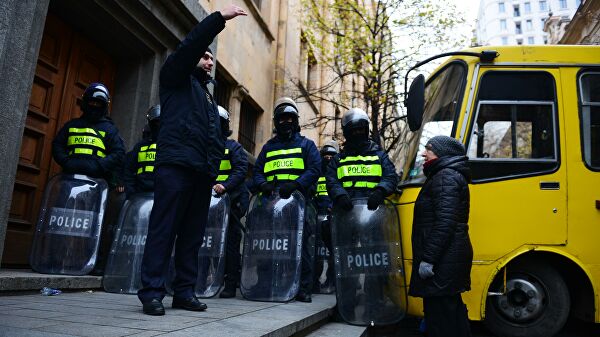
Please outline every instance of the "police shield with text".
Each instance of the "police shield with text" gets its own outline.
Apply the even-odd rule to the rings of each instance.
[[[245,242],[241,286],[242,294],[249,299],[284,301],[290,300],[295,297],[298,301],[311,302],[313,279],[312,275],[314,251],[314,243],[311,239],[316,220],[316,213],[309,200],[309,194],[319,177],[321,159],[314,142],[300,135],[298,107],[291,98],[281,98],[275,104],[273,120],[277,134],[264,145],[257,159],[254,169],[253,184],[259,188],[261,192],[255,202],[247,220],[248,235]],[[276,293],[266,294],[262,291],[270,291],[270,284],[277,284]],[[299,289],[292,286],[296,283],[288,280],[300,277]],[[295,265],[301,265],[300,275],[293,274]],[[297,235],[301,235],[301,241],[296,240]],[[301,247],[301,254],[294,253]]]
[[[154,200],[154,164],[157,150],[156,141],[160,125],[160,105],[154,105],[146,112],[148,135],[142,135],[143,139],[134,146],[132,150],[126,154],[123,176],[125,191],[128,198],[120,213],[115,233],[104,274],[103,281],[104,288],[107,292],[135,294],[141,286],[140,270],[146,239],[150,214]]]
[[[384,198],[393,193],[398,180],[393,164],[379,146],[369,139],[369,118],[363,110],[355,108],[345,113],[342,119],[342,126],[345,140],[343,151],[334,157],[328,168],[326,180],[328,193],[334,203],[331,226],[333,251],[335,256],[337,306],[341,317],[350,324],[365,325],[383,325],[395,323],[402,319],[406,310],[406,296],[401,251],[398,218],[393,205]]]
[[[213,191],[208,214],[208,220],[206,226],[203,242],[198,253],[199,256],[198,261],[198,280],[195,287],[195,293],[197,297],[204,298],[208,298],[217,294],[223,283],[225,267],[225,252],[230,210],[230,199],[227,193],[219,194]]]
[[[96,263],[108,191],[108,185],[106,181],[112,178],[120,164],[124,154],[124,146],[116,128],[110,119],[106,117],[110,100],[108,89],[102,83],[92,83],[83,94],[81,108],[83,112],[81,117],[70,120],[62,127],[53,141],[52,150],[53,158],[63,169],[63,173],[51,179],[46,187],[45,195],[34,239],[30,262],[34,270],[43,273],[81,275],[89,273]]]
[[[142,192],[134,195],[127,200],[121,211],[116,232],[114,238],[109,255],[103,278],[103,286],[105,291],[115,293],[136,294],[141,286],[141,280],[140,271],[143,254],[145,246],[150,215],[154,201],[154,197],[152,192]]]
[[[314,285],[313,290],[318,293],[323,293],[327,294],[332,293],[335,289],[335,285],[333,259],[331,252],[330,225],[329,224],[332,207],[332,202],[327,193],[325,174],[329,163],[333,157],[338,153],[338,145],[336,141],[330,140],[322,147],[320,152],[322,157],[321,174],[317,183],[314,200],[317,209],[318,219],[316,229],[316,245],[315,262]]]

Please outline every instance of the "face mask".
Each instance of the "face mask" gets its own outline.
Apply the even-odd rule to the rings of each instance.
[[[86,106],[82,107],[83,113],[83,118],[92,123],[96,123],[97,122],[105,116],[106,111],[106,107],[94,107],[87,105],[89,106]]]
[[[282,123],[278,123],[276,127],[277,131],[277,134],[284,139],[289,139],[291,136],[293,132],[294,128],[294,123],[292,122],[284,122]]]
[[[160,126],[159,122],[150,122],[150,132],[152,139],[156,141],[158,137]]]
[[[230,136],[232,133],[232,132],[229,127],[229,121],[226,120],[222,118],[220,120],[221,130],[222,136],[226,138]]]

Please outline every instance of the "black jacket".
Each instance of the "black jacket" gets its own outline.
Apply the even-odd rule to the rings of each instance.
[[[74,174],[83,174],[97,178],[103,178],[110,182],[113,180],[114,176],[118,176],[123,160],[125,153],[124,145],[117,129],[110,118],[105,117],[96,123],[91,123],[83,118],[78,118],[68,121],[59,131],[52,143],[52,154],[55,161],[62,167],[64,172]],[[102,131],[106,133],[103,137],[103,142],[106,148],[106,157],[100,158],[92,155],[78,154],[73,154],[69,155],[69,151],[67,147],[68,141],[69,128],[91,128],[97,131]]]
[[[260,187],[263,183],[267,182],[266,177],[263,171],[266,160],[266,153],[270,151],[300,147],[302,151],[304,163],[304,170],[295,181],[300,184],[300,190],[309,201],[310,197],[310,192],[317,181],[320,173],[321,157],[315,143],[311,140],[296,132],[289,140],[283,140],[277,136],[269,140],[262,148],[257,158],[253,171],[253,182],[256,187]]]
[[[141,147],[150,145],[156,142],[152,140],[142,140],[136,144],[132,150],[126,154],[122,177],[124,188],[125,186],[125,192],[128,198],[136,193],[147,192],[154,192],[154,179],[155,177],[154,172],[144,172],[137,175],[138,165],[138,154]]]
[[[229,150],[230,154],[231,168],[228,179],[222,182],[221,183],[230,194],[237,189],[246,188],[244,183],[248,170],[248,165],[247,156],[242,146],[236,141],[228,138],[225,142],[225,147]]]
[[[156,162],[156,166],[167,165],[175,165],[191,168],[215,178],[224,152],[224,142],[221,132],[218,112],[216,103],[208,91],[206,86],[210,78],[202,71],[196,69],[197,64],[209,45],[220,31],[225,28],[225,20],[219,12],[215,12],[204,19],[192,30],[167,59],[161,69],[160,74],[159,88],[161,109],[161,124],[157,144],[158,149]]]
[[[398,177],[395,171],[395,167],[385,152],[381,149],[382,148],[371,140],[368,145],[363,150],[357,151],[345,146],[342,152],[334,156],[328,165],[326,178],[328,194],[332,201],[345,194],[351,197],[363,197],[367,196],[371,189],[365,189],[364,193],[360,193],[360,191],[356,191],[351,195],[342,187],[342,183],[338,179],[337,174],[337,170],[340,165],[340,160],[348,156],[352,156],[363,155],[361,156],[375,155],[379,157],[382,169],[382,175],[379,184],[375,187],[384,190],[386,196],[390,195],[395,191],[398,181]]]
[[[418,196],[415,204],[412,235],[413,268],[411,277],[409,295],[419,297],[447,296],[470,290],[470,274],[473,256],[473,252],[468,232],[468,224],[470,200],[469,188],[470,176],[470,171],[467,165],[467,157],[443,157],[434,161],[423,170],[427,178]],[[421,260],[433,265],[434,276],[423,280],[418,272]]]

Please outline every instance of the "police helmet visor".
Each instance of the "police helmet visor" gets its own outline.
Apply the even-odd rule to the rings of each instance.
[[[284,105],[277,107],[273,115],[277,118],[281,116],[287,115],[291,115],[295,117],[299,116],[298,115],[298,111],[292,106],[288,105]]]
[[[353,125],[363,124],[362,122],[366,123],[368,125],[369,119],[368,121],[368,116],[363,112],[351,111],[347,113],[342,117],[342,127]]]

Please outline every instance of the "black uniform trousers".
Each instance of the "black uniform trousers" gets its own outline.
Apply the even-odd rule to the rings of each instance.
[[[308,294],[312,294],[313,286],[313,279],[315,252],[315,236],[317,216],[316,211],[310,202],[307,202],[305,213],[306,218],[304,222],[302,237],[301,258],[301,264],[300,287],[299,291]]]
[[[165,284],[174,243],[175,245],[175,278],[173,282],[174,297],[188,298],[194,295],[194,290],[198,274],[198,253],[202,243],[207,220],[213,182],[206,174],[187,168],[175,166],[159,166],[156,171],[155,182],[154,205],[151,213],[146,244],[141,269],[141,276],[142,288],[138,292],[138,296],[142,303],[150,301],[155,298],[161,299],[166,295]]]
[[[433,297],[427,297],[423,298],[426,332],[428,337],[470,337],[471,335],[466,305],[462,302],[461,294]]]
[[[235,289],[240,280],[240,267],[241,263],[240,246],[242,235],[242,225],[239,219],[245,214],[236,204],[238,203],[233,203],[233,209],[231,210],[227,232],[227,234],[225,264],[225,288],[231,288]]]

